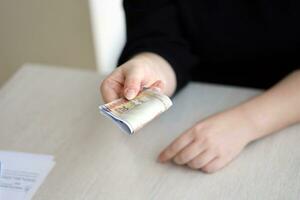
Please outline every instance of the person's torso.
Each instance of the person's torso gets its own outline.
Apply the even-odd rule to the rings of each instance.
[[[300,66],[300,1],[293,0],[211,0],[177,0],[181,22],[193,51],[199,58],[199,65],[192,70],[192,73],[198,80],[228,84],[234,84],[255,87],[268,87],[282,78],[293,70]]]

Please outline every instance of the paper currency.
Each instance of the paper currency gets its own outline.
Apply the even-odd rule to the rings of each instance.
[[[161,93],[155,88],[148,88],[139,93],[134,99],[128,100],[124,98],[118,99],[107,104],[99,106],[100,112],[106,116],[110,118],[124,131],[130,135],[134,133],[140,129],[154,118],[168,109],[172,106],[172,102],[169,97]]]

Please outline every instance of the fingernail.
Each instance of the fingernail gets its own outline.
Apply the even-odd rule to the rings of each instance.
[[[162,92],[162,89],[158,87],[152,87],[152,89],[158,92]]]
[[[129,89],[126,93],[126,98],[130,100],[134,98],[136,93],[135,90],[131,89]]]

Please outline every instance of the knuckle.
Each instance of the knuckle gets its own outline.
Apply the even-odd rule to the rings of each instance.
[[[199,123],[195,125],[194,130],[196,132],[198,132],[202,130],[203,128],[203,124],[201,123]]]
[[[215,172],[216,170],[211,166],[206,166],[200,169],[205,173],[210,174],[211,174]]]
[[[101,89],[104,89],[104,87],[107,87],[105,86],[110,85],[110,79],[106,78],[106,80],[105,78],[101,84]]]
[[[177,164],[179,164],[179,165],[184,163],[184,159],[182,155],[181,154],[179,155],[174,158],[174,162]]]
[[[205,140],[205,136],[204,138],[203,134],[199,134],[197,131],[195,134],[194,132],[194,136],[195,140],[200,142]]]
[[[200,167],[199,162],[194,160],[193,160],[189,162],[188,165],[190,168],[195,169],[199,169]]]
[[[179,140],[183,143],[185,143],[185,142],[193,140],[195,138],[195,134],[193,132],[190,132],[186,133],[183,135],[182,136]]]
[[[190,155],[192,154],[189,152],[183,152],[178,155],[181,163],[182,163],[182,164],[187,162],[187,159],[191,157]]]
[[[178,143],[173,143],[173,145],[172,143],[168,149],[170,153],[175,152],[178,148],[179,147]]]
[[[201,132],[206,131],[210,128],[210,125],[207,120],[203,120],[205,121],[202,121],[198,123],[195,125],[195,129],[197,132]]]
[[[197,131],[196,130],[195,128],[194,128],[191,133],[192,134],[190,134],[193,139],[198,140],[202,138],[202,135]]]
[[[205,143],[208,145],[206,146],[213,147],[215,146],[215,141],[213,137],[209,134],[208,133],[205,137]]]
[[[200,132],[199,129],[194,129],[193,132],[194,138],[197,140],[202,141],[206,140],[207,136],[208,138],[207,132],[202,129],[201,130]]]

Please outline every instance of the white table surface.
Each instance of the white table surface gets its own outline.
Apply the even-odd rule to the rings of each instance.
[[[0,90],[0,149],[36,153],[50,154],[55,155],[56,165],[38,191],[34,198],[36,200],[132,200],[165,199],[169,200],[184,199],[207,200],[232,199],[293,200],[300,199],[300,126],[295,126],[251,144],[244,151],[233,163],[221,171],[210,175],[183,167],[179,167],[170,163],[163,165],[156,162],[156,158],[159,152],[184,130],[205,117],[234,105],[250,97],[259,93],[259,91],[246,89],[206,84],[192,83],[175,97],[173,107],[167,112],[157,118],[134,136],[129,136],[123,133],[110,121],[98,113],[98,105],[102,103],[98,89],[101,78],[96,72],[32,65],[27,65],[17,72],[13,78]]]

